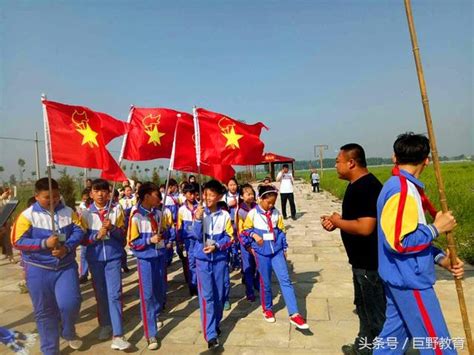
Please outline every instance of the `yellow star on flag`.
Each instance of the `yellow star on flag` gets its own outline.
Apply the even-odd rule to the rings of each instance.
[[[76,128],[77,131],[83,136],[82,145],[88,143],[91,148],[95,147],[94,146],[94,145],[98,147],[99,145],[96,138],[98,134],[99,133],[97,133],[91,129],[88,123],[86,123],[86,128],[82,129]]]
[[[240,148],[239,143],[239,138],[240,140],[243,136],[244,135],[237,134],[235,131],[234,127],[232,127],[229,132],[225,133],[222,133],[223,135],[227,140],[225,147],[229,146],[233,149]]]
[[[145,130],[145,134],[146,132],[149,136],[148,144],[153,143],[153,145],[161,145],[161,141],[160,138],[166,134],[158,131],[157,126],[154,126],[153,130]]]

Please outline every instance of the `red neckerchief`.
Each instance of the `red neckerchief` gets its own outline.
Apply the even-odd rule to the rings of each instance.
[[[194,217],[198,204],[193,204],[193,209],[190,209],[188,203],[188,202],[186,199],[185,205],[187,209],[191,212],[192,218],[194,221]]]
[[[156,234],[158,230],[158,224],[155,218],[155,214],[152,212],[151,212],[147,214],[148,219],[149,218],[152,229],[153,234]]]
[[[420,195],[423,209],[425,212],[428,211],[430,215],[431,215],[433,219],[436,217],[437,211],[436,209],[425,193],[423,188],[415,184],[414,184],[416,187]],[[393,176],[397,176],[401,179],[404,178],[400,172],[400,168],[396,165],[392,170],[392,174]]]
[[[273,234],[273,240],[275,240],[275,236],[274,229],[271,217],[272,215],[272,210],[268,210],[270,211],[266,211],[263,213],[266,218],[269,229],[269,232]]]

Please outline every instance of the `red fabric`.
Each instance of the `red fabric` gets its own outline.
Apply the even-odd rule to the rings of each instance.
[[[198,173],[198,169],[196,160],[195,141],[193,118],[190,114],[183,114],[178,120],[176,128],[176,145],[173,165],[173,169],[193,173]],[[201,162],[201,173],[205,175],[213,177],[225,183],[235,176],[235,170],[229,165],[212,165],[207,163]]]
[[[196,111],[198,116],[200,132],[201,161],[212,164],[237,165],[251,165],[260,163],[263,154],[264,144],[260,137],[262,128],[269,129],[261,122],[251,125],[243,123],[222,114],[213,112],[198,107]]]
[[[127,179],[125,175],[106,147],[111,140],[126,133],[128,124],[103,113],[93,111],[87,107],[67,105],[47,100],[42,101],[46,108],[51,146],[52,163],[85,168],[102,169],[101,177],[108,180],[121,181]]]
[[[99,218],[101,222],[103,222],[105,218],[106,213],[107,215],[107,211],[106,209],[103,209],[98,211],[99,213]]]
[[[293,162],[296,160],[293,158],[287,157],[268,152],[268,153],[263,154],[262,158],[261,159],[260,164],[266,164],[275,162],[278,163]]]
[[[139,108],[133,107],[130,123],[130,129],[128,134],[123,156],[124,159],[135,161],[151,160],[161,158],[170,158],[172,150],[175,129],[178,118],[180,114],[186,114],[171,109],[161,108]]]
[[[422,297],[419,290],[413,290],[414,296],[416,300],[417,305],[422,317],[425,328],[430,338],[434,340],[434,339],[438,339],[432,323],[426,308],[423,302]],[[440,347],[438,342],[436,342],[435,345],[435,354],[438,355],[442,355],[442,351]]]
[[[275,240],[275,236],[274,229],[271,217],[272,215],[272,210],[268,210],[270,211],[266,211],[264,214],[266,218],[269,229],[269,232],[273,234],[273,240]]]
[[[155,235],[158,231],[158,225],[154,215],[154,213],[150,213],[147,215],[150,221],[151,227],[152,227],[152,231]]]

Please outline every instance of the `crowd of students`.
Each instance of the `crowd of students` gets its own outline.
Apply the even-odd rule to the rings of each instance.
[[[151,182],[135,183],[133,188],[128,181],[124,182],[120,193],[113,191],[108,181],[101,179],[89,180],[77,212],[62,203],[58,183],[52,179],[52,196],[47,178],[39,179],[35,185],[35,197],[30,206],[19,215],[12,230],[12,240],[14,247],[21,251],[26,282],[33,305],[42,352],[46,354],[58,354],[60,337],[64,338],[72,349],[79,349],[83,343],[76,333],[75,326],[79,316],[81,301],[80,283],[86,283],[90,272],[97,303],[97,314],[99,326],[98,339],[104,342],[112,339],[111,348],[117,350],[127,350],[131,345],[124,336],[122,294],[122,272],[130,272],[127,265],[127,252],[137,259],[138,293],[144,336],[151,351],[159,348],[158,333],[162,323],[159,319],[165,308],[167,297],[167,270],[175,253],[179,256],[190,296],[198,295],[203,335],[210,349],[219,347],[220,326],[224,309],[229,309],[230,271],[241,269],[247,301],[254,302],[259,292],[264,321],[276,322],[272,306],[271,276],[273,271],[277,276],[288,311],[290,323],[300,329],[309,329],[308,325],[298,311],[295,293],[290,279],[286,261],[287,242],[281,213],[275,208],[278,192],[268,179],[258,187],[258,197],[251,184],[239,185],[236,179],[231,179],[226,186],[216,180],[210,180],[200,187],[193,175],[189,180],[179,184],[171,178],[166,185],[158,186]],[[49,211],[51,198],[54,206],[54,226]],[[76,249],[80,249],[80,267],[76,261]]]

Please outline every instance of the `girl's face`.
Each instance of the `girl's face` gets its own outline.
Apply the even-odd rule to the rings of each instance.
[[[260,208],[261,206],[263,210],[268,211],[274,207],[276,202],[277,196],[277,194],[272,193],[270,194],[271,193],[264,195],[262,199],[260,201]]]
[[[243,193],[242,197],[244,202],[248,205],[249,205],[255,201],[255,196],[252,190],[248,188],[244,190]]]
[[[229,181],[229,182],[227,186],[229,190],[232,194],[235,194],[237,191],[238,186],[237,185],[235,181],[233,180]]]

